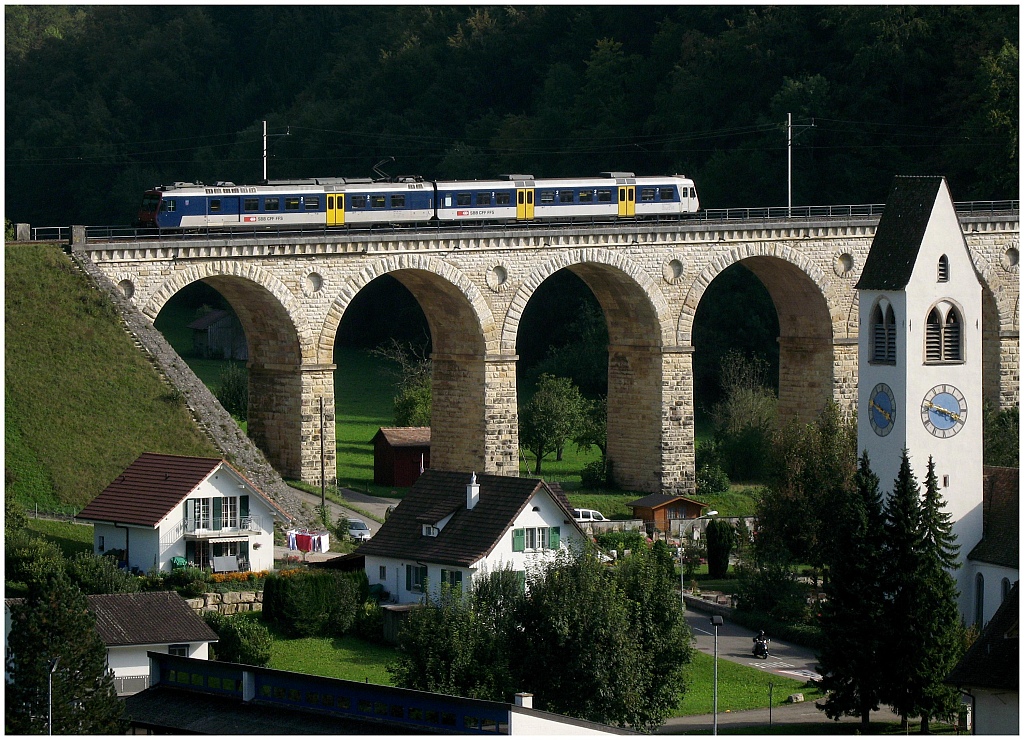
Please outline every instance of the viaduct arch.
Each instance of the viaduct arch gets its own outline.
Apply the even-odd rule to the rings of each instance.
[[[877,218],[799,222],[663,224],[637,223],[581,227],[376,233],[342,232],[123,243],[86,239],[82,229],[71,247],[91,258],[152,321],[170,296],[191,282],[203,279],[224,295],[240,317],[250,345],[250,434],[282,475],[320,482],[320,402],[325,406],[326,475],[335,476],[333,353],[338,328],[352,299],[373,279],[388,273],[403,283],[418,300],[430,326],[434,348],[433,467],[518,474],[516,344],[522,312],[540,284],[560,269],[570,269],[588,284],[604,311],[609,331],[609,451],[619,483],[633,490],[693,492],[693,319],[702,296],[716,276],[737,262],[749,268],[765,285],[778,311],[780,328],[780,412],[792,418],[810,420],[830,398],[851,409],[856,398],[858,317],[855,285],[874,234]],[[1018,215],[962,217],[961,221],[985,291],[986,398],[1005,406],[1018,402]]]

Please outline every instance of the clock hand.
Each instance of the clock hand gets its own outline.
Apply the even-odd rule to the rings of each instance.
[[[871,407],[878,411],[887,421],[892,422],[892,416],[882,408],[873,400],[870,403]]]
[[[926,400],[925,405],[952,420],[957,422],[961,420],[961,416],[957,413],[951,411]]]

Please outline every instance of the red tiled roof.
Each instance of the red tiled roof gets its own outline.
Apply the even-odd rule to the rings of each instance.
[[[535,494],[544,491],[563,508],[569,526],[577,527],[570,511],[544,481],[536,479],[478,474],[477,479],[480,488],[479,501],[471,511],[466,508],[466,488],[472,478],[470,473],[427,469],[418,479],[375,536],[356,549],[356,554],[416,559],[425,562],[470,566],[489,553]],[[452,512],[452,517],[436,537],[422,536],[422,523],[431,517],[442,518]]]
[[[176,506],[223,464],[244,480],[244,476],[221,459],[148,453],[143,453],[78,514],[79,519],[154,527]],[[274,502],[246,481],[261,497],[290,520],[290,516]]]

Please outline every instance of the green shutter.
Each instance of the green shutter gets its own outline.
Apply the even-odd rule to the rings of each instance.
[[[513,552],[525,552],[525,529],[513,529]]]
[[[526,571],[515,571],[518,581],[519,589],[521,594],[525,594],[526,588]]]
[[[185,558],[188,563],[195,563],[196,559],[196,544],[194,540],[186,540],[185,545]]]
[[[222,529],[222,500],[219,496],[213,499],[213,524],[212,529],[217,530]]]
[[[549,540],[548,545],[550,549],[559,549],[560,533],[560,527],[549,527]]]
[[[249,495],[243,495],[239,497],[239,509],[240,517],[249,517]]]

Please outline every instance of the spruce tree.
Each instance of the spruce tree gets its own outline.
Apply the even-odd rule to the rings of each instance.
[[[921,621],[922,611],[931,605],[921,604],[920,576],[925,564],[923,541],[921,534],[921,511],[918,482],[910,467],[908,451],[904,448],[898,474],[885,507],[885,535],[886,549],[884,579],[887,607],[885,617],[879,625],[884,641],[882,653],[884,674],[887,679],[883,688],[883,701],[905,720],[916,713],[919,689],[925,679],[920,673],[921,656],[930,637],[925,623]]]
[[[958,593],[951,571],[959,567],[957,556],[959,550],[948,512],[943,510],[943,502],[935,473],[935,462],[929,457],[922,505],[921,520],[925,561],[925,568],[922,573],[922,601],[929,606],[922,615],[927,621],[931,638],[928,648],[922,655],[922,675],[932,678],[921,687],[918,711],[922,719],[921,732],[927,733],[930,719],[945,717],[955,711],[959,698],[955,687],[947,685],[941,680],[953,669],[963,651],[965,629],[960,619],[957,603]]]
[[[868,730],[870,712],[878,709],[883,681],[881,653],[882,643],[879,625],[886,609],[882,585],[882,504],[878,478],[871,470],[866,451],[861,458],[855,478],[856,488],[846,497],[840,510],[834,513],[847,525],[840,529],[832,552],[836,554],[827,565],[826,592],[828,597],[821,609],[822,646],[817,658],[823,675],[820,685],[826,694],[823,710],[830,719],[837,719],[844,715],[861,716],[863,732]]]
[[[99,734],[122,733],[127,729],[123,704],[117,697],[111,673],[106,664],[106,649],[96,629],[96,619],[82,593],[61,570],[32,590],[27,598],[11,609],[11,630],[8,640],[9,653],[5,663],[11,679],[6,691],[5,723],[7,731],[16,734],[43,734],[47,732],[50,708],[49,682],[52,677],[52,731],[61,734]]]

